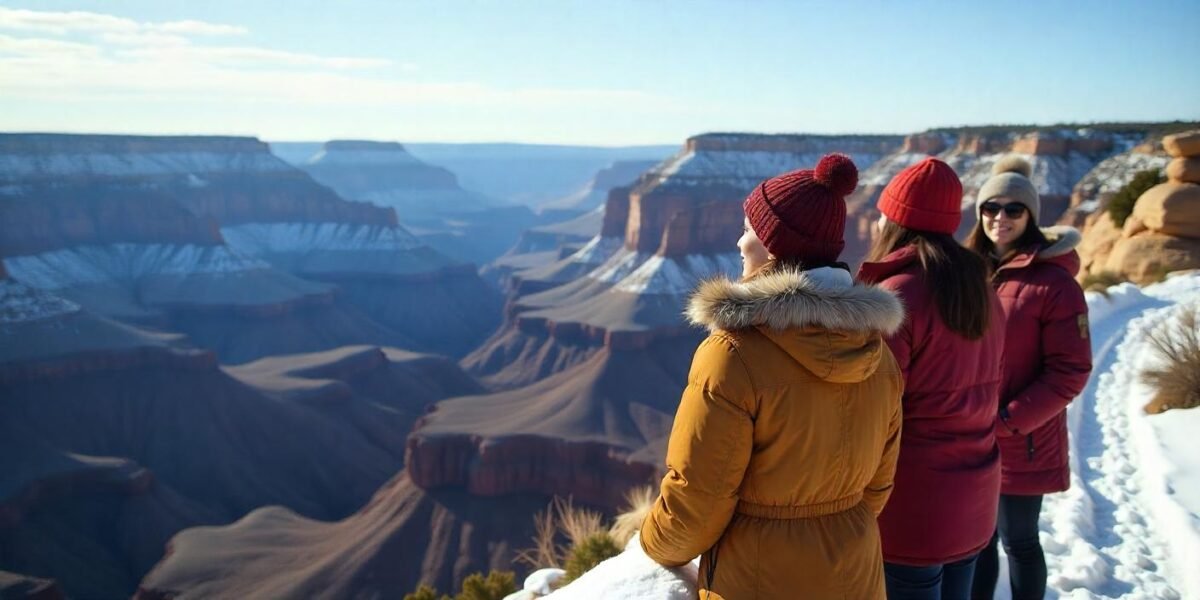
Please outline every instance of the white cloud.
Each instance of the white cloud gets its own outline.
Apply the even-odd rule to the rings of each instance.
[[[243,27],[189,20],[154,23],[141,23],[131,19],[104,14],[82,11],[38,11],[0,7],[0,29],[46,33],[56,35],[66,35],[76,33],[157,33],[203,36],[245,35],[249,31]]]
[[[181,106],[206,105],[226,114],[272,115],[305,110],[312,114],[426,114],[458,110],[463,124],[470,118],[504,126],[507,116],[520,113],[538,116],[551,114],[642,115],[694,111],[695,103],[684,105],[671,99],[632,90],[528,88],[510,89],[470,82],[417,80],[418,65],[388,58],[328,56],[253,46],[200,43],[193,35],[232,35],[245,32],[242,28],[191,21],[151,24],[95,13],[44,13],[0,8],[0,107],[10,103],[20,106],[114,106],[144,107],[149,112],[172,111]],[[70,31],[70,38],[49,37]]]

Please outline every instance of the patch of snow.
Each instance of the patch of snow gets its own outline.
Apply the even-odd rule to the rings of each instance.
[[[208,184],[208,182],[202,178],[199,177],[193,173],[188,173],[186,182],[189,187],[197,188],[206,187]]]
[[[620,250],[624,245],[624,237],[608,237],[596,236],[568,258],[570,262],[587,265],[601,265]]]
[[[859,181],[859,186],[884,186],[896,175],[904,169],[930,156],[924,153],[916,152],[892,154],[881,159],[862,172]]]
[[[143,276],[157,275],[230,274],[270,268],[266,262],[243,255],[225,246],[211,246],[163,244],[120,244],[81,246],[39,254],[4,258],[4,265],[11,276],[31,286],[43,289],[59,289],[82,284],[112,282],[133,282]]]
[[[555,584],[563,578],[566,574],[565,570],[557,568],[544,568],[533,572],[524,580],[523,589],[540,595],[546,595],[552,593]]]
[[[16,181],[33,178],[84,176],[118,176],[122,177],[240,172],[281,172],[295,169],[269,152],[195,152],[95,153],[0,154],[0,181]]]
[[[999,153],[979,155],[969,154],[953,154],[943,155],[942,159],[952,166],[960,176],[964,189],[964,206],[968,199],[973,203],[975,194],[992,175],[991,171],[994,164],[1004,157],[1011,155],[1019,156],[1028,160],[1033,168],[1031,179],[1040,195],[1069,197],[1075,184],[1084,178],[1098,163],[1093,157],[1077,152],[1072,151],[1063,156],[1054,156],[1008,153]]]
[[[714,184],[724,184],[747,192],[765,179],[797,169],[812,169],[826,152],[812,153],[731,150],[723,151],[686,151],[664,162],[651,173],[661,185],[680,185],[689,186]],[[863,168],[876,162],[882,157],[877,154],[851,153],[851,159]]]
[[[656,255],[648,259],[628,275],[620,280],[614,289],[638,294],[685,295],[689,294],[700,280],[720,275],[735,277],[741,270],[741,255],[737,253],[712,254],[695,254],[677,258]]]
[[[681,567],[669,569],[660,566],[647,556],[641,548],[638,536],[634,536],[626,546],[622,553],[601,563],[564,587],[545,597],[549,600],[607,600],[617,598],[628,600],[691,600],[697,596],[698,559]]]
[[[9,324],[45,319],[78,312],[81,306],[64,299],[29,287],[12,279],[2,279],[0,283],[0,323]]]
[[[402,251],[412,249],[423,245],[418,239],[401,227],[336,223],[254,223],[221,228],[221,232],[227,243],[236,250],[254,256],[270,253],[322,250],[355,251],[375,250],[388,251]]]
[[[622,247],[601,265],[586,275],[588,278],[606,283],[616,284],[635,271],[646,261],[652,258],[652,254],[633,251]]]

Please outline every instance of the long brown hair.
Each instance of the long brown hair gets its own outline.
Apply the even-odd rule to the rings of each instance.
[[[935,299],[939,315],[949,329],[970,340],[981,339],[986,332],[991,318],[990,296],[992,292],[989,282],[990,269],[981,256],[963,247],[950,235],[909,229],[887,219],[875,240],[867,257],[867,262],[879,262],[893,252],[910,245],[914,247]]]
[[[986,235],[981,218],[977,219],[976,225],[972,230],[964,245],[971,250],[990,261],[996,261],[996,265],[1003,264],[1018,252],[1031,247],[1041,248],[1049,245],[1049,241],[1039,227],[1032,212],[1027,210],[1029,217],[1025,230],[1014,242],[1010,251],[1004,256],[995,256],[996,248],[994,242]]]

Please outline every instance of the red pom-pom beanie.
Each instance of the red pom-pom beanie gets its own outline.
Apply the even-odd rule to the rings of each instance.
[[[909,229],[935,233],[954,234],[961,220],[963,196],[962,184],[953,169],[943,161],[929,157],[901,171],[890,181],[881,194],[877,207],[888,219]]]
[[[764,181],[751,192],[744,202],[744,211],[755,233],[770,253],[778,259],[805,262],[835,262],[844,247],[844,233],[846,217],[846,207],[844,199],[857,185],[858,171],[851,159],[844,154],[829,154],[822,158],[815,169],[805,169],[789,172]]]

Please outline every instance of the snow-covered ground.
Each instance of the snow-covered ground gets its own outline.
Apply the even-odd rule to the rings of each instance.
[[[1182,311],[1200,306],[1200,274],[1187,274],[1141,289],[1127,283],[1111,289],[1107,298],[1097,293],[1088,293],[1095,369],[1084,393],[1068,409],[1071,438],[1072,489],[1047,497],[1043,507],[1041,536],[1050,572],[1048,598],[1092,599],[1097,598],[1149,599],[1200,598],[1200,454],[1195,436],[1200,430],[1200,410],[1176,411],[1150,416],[1142,410],[1154,393],[1140,381],[1140,371],[1160,360],[1148,341],[1148,334],[1177,320]],[[1008,598],[1008,589],[1002,584],[996,598]]]
[[[1088,293],[1095,369],[1085,391],[1068,409],[1071,443],[1072,488],[1045,498],[1040,532],[1049,568],[1048,599],[1200,599],[1200,440],[1200,409],[1170,411],[1160,415],[1146,415],[1142,409],[1154,393],[1140,381],[1140,371],[1160,360],[1148,341],[1148,333],[1174,324],[1183,312],[1200,307],[1200,273],[1189,273],[1141,289],[1128,283],[1110,289],[1108,296]],[[695,578],[695,564],[681,570],[662,569],[649,560],[634,542],[622,553],[552,595],[555,600],[574,600],[605,597],[639,598],[692,597]],[[1008,598],[1007,574],[1004,570],[996,598]],[[538,597],[528,591],[522,598]]]

